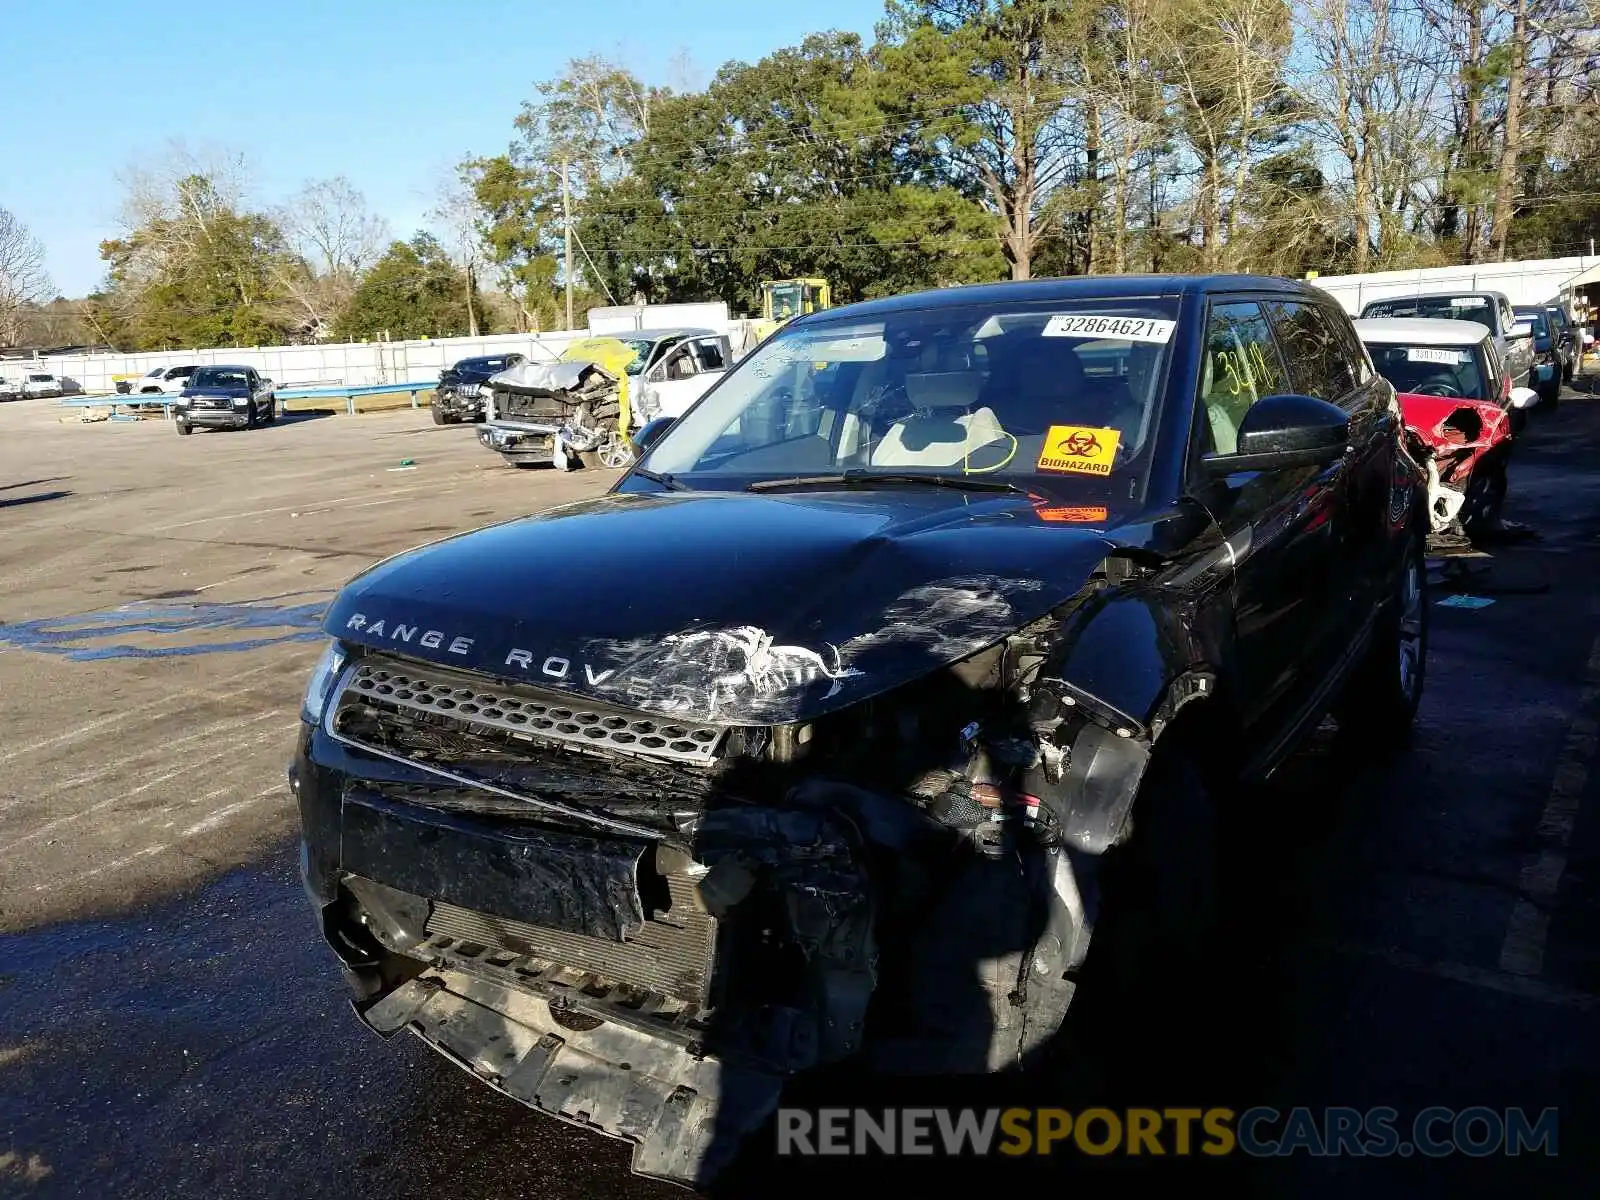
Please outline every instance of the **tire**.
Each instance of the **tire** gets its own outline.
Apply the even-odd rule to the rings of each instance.
[[[194,431],[192,425],[185,421],[180,420],[175,422],[178,434],[181,436],[190,436]]]
[[[1408,743],[1425,684],[1428,635],[1425,541],[1417,526],[1413,526],[1403,566],[1390,601],[1380,615],[1370,648],[1346,686],[1333,713],[1343,733],[1357,736],[1365,751],[1399,749]]]
[[[436,405],[430,406],[431,410],[433,423],[437,425],[444,425],[452,423],[451,418],[440,408]]]
[[[1100,869],[1100,906],[1066,1026],[1075,1031],[1063,1049],[1080,1061],[1061,1064],[1069,1073],[1086,1072],[1090,1088],[1125,1087],[1140,1095],[1147,1075],[1162,1080],[1192,1068],[1204,1074],[1206,1052],[1222,1050],[1194,1034],[1207,1026],[1204,1009],[1209,999],[1222,993],[1206,982],[1219,968],[1219,932],[1224,922],[1219,813],[1199,765],[1174,728],[1157,745],[1131,810],[1132,828],[1126,841],[1105,854]]]
[[[246,421],[245,430],[253,430],[259,427],[260,421],[259,421],[255,404],[252,402],[247,404]]]
[[[1491,463],[1481,463],[1469,481],[1466,491],[1467,498],[1460,513],[1462,525],[1469,538],[1475,538],[1492,530],[1499,520],[1508,487],[1505,461],[1501,459]]]
[[[276,396],[274,395],[269,397],[267,411],[265,419],[265,424],[270,425],[274,424],[277,418],[278,412],[278,402]]]

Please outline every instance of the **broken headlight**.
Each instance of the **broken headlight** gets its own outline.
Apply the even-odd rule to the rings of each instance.
[[[331,641],[321,655],[314,669],[302,702],[301,719],[312,726],[320,723],[328,699],[340,675],[346,656],[339,642]]]

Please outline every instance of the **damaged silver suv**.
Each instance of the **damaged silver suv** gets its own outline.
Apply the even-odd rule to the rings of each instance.
[[[1228,276],[1072,279],[952,289],[850,306],[798,319],[742,361],[686,412],[641,431],[638,462],[608,494],[428,545],[378,564],[346,586],[325,617],[330,642],[309,686],[291,779],[301,809],[304,884],[371,1028],[419,1035],[486,1083],[535,1108],[631,1141],[636,1171],[693,1185],[713,1179],[799,1075],[846,1061],[877,1073],[994,1073],[1034,1061],[1090,997],[1146,994],[1205,945],[1217,894],[1218,818],[1239,782],[1267,778],[1327,711],[1374,743],[1403,741],[1424,687],[1426,483],[1402,448],[1399,410],[1337,304],[1297,281]]]

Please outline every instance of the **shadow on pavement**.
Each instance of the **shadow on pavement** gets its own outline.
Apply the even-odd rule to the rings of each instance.
[[[74,494],[71,490],[54,490],[29,496],[13,497],[0,497],[0,509],[51,501],[68,497]]]

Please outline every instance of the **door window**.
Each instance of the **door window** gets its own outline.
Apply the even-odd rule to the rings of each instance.
[[[1339,401],[1356,387],[1359,375],[1330,318],[1318,304],[1305,301],[1272,301],[1270,305],[1293,387],[1299,392],[1331,402]]]
[[[1228,454],[1236,452],[1238,427],[1250,406],[1263,397],[1286,390],[1283,367],[1266,318],[1259,303],[1252,301],[1234,301],[1213,304],[1209,313],[1199,395],[1202,435],[1211,451]]]
[[[707,371],[720,371],[726,368],[725,356],[719,339],[705,338],[694,343],[694,351],[700,370]]]
[[[678,380],[690,378],[697,373],[691,345],[685,344],[676,348],[668,354],[663,363],[663,377],[668,380]]]

